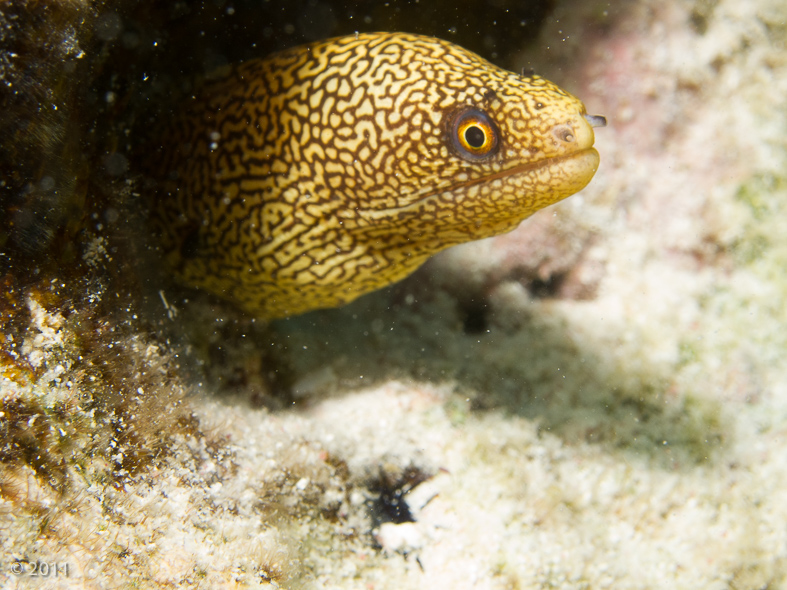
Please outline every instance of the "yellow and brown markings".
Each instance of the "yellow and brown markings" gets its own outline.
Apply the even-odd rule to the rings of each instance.
[[[187,105],[163,138],[157,165],[159,176],[156,215],[169,261],[182,280],[231,300],[259,317],[276,318],[339,305],[405,277],[433,254],[452,245],[509,231],[531,214],[578,191],[590,181],[598,165],[593,132],[582,102],[544,79],[511,74],[446,41],[408,34],[380,33],[344,37],[297,48],[234,66],[203,88]]]

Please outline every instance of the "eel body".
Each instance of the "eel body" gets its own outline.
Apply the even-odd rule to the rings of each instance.
[[[509,231],[533,213],[582,189],[595,174],[599,160],[592,129],[604,118],[588,116],[581,101],[543,78],[509,73],[447,41],[407,34],[381,33],[350,36],[303,46],[227,68],[193,95],[173,121],[154,153],[158,175],[155,213],[165,254],[181,281],[229,299],[257,317],[272,319],[340,305],[407,276],[434,253],[453,245]]]

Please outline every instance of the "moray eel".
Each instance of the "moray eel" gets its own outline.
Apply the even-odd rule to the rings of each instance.
[[[273,319],[341,305],[409,275],[434,253],[453,245],[507,232],[536,211],[585,188],[599,166],[593,130],[604,118],[588,116],[582,102],[543,78],[510,73],[447,41],[409,34],[379,33],[349,36],[303,46],[227,68],[190,97],[153,152],[159,176],[155,212],[165,254],[180,280],[232,301],[256,317]]]

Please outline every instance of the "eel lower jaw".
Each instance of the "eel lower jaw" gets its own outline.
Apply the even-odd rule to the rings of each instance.
[[[541,195],[553,195],[548,204],[557,202],[581,190],[590,182],[598,167],[600,160],[597,150],[591,146],[567,154],[517,165],[490,175],[438,188],[427,193],[422,193],[411,203],[400,207],[383,209],[357,209],[355,213],[369,223],[375,223],[382,219],[390,220],[398,216],[401,223],[408,213],[416,213],[423,203],[442,194],[459,191],[465,191],[473,186],[517,175],[524,176],[520,183],[531,198]],[[546,205],[542,205],[523,215],[518,222]],[[545,185],[542,178],[547,171],[548,181]]]
[[[518,165],[484,177],[455,185],[447,190],[454,190],[459,187],[464,188],[502,178],[523,174],[525,175],[548,170],[554,174],[563,171],[561,175],[566,177],[566,180],[577,179],[586,179],[579,190],[588,184],[597,170],[600,160],[599,154],[595,148],[590,147],[563,155]],[[569,184],[575,185],[574,181]]]

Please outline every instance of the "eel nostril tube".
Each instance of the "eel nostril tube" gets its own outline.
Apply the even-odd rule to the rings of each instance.
[[[585,114],[583,116],[592,128],[604,127],[607,125],[607,121],[605,117],[600,115],[591,115]]]

